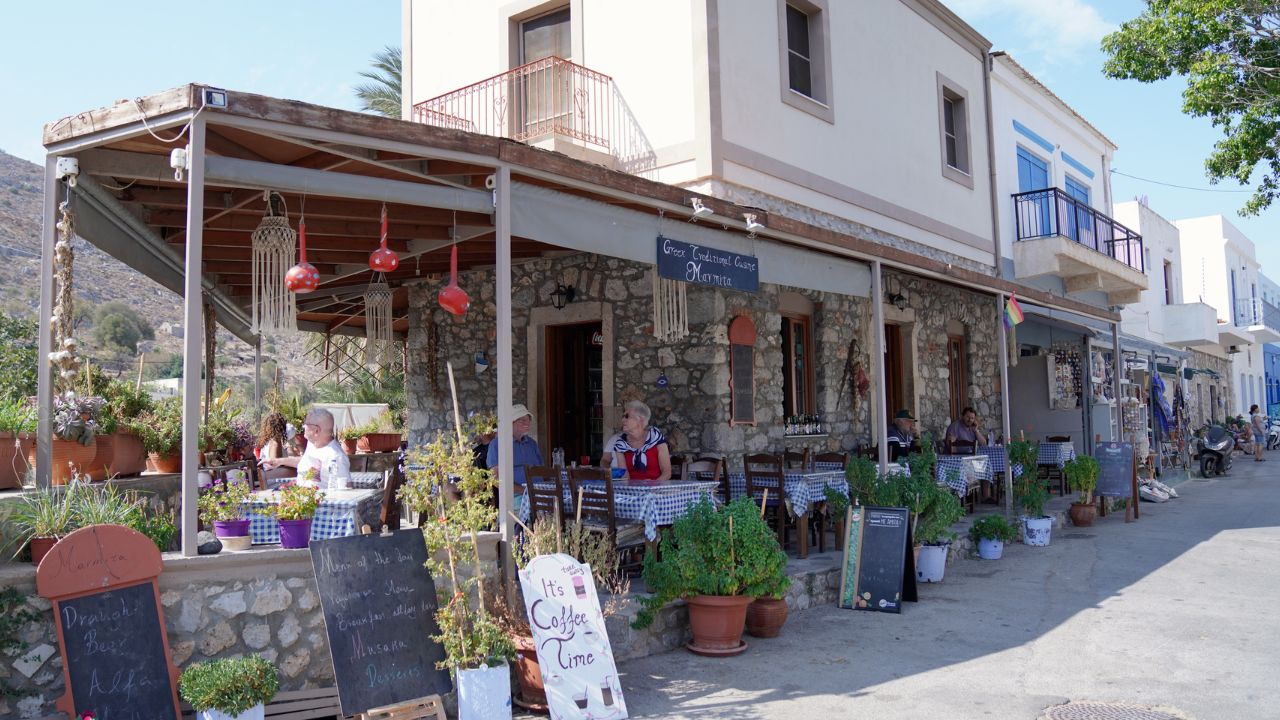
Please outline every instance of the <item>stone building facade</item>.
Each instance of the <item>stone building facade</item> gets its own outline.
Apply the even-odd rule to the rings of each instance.
[[[686,284],[689,335],[669,344],[653,337],[653,266],[600,255],[573,254],[521,263],[513,271],[513,398],[534,412],[536,438],[545,422],[543,331],[550,325],[600,321],[605,383],[606,437],[616,431],[617,407],[636,398],[652,407],[654,424],[668,434],[674,452],[717,452],[731,456],[805,446],[815,451],[856,449],[872,442],[871,391],[854,397],[858,364],[871,379],[872,316],[869,298],[761,283],[758,293],[734,292]],[[903,309],[885,304],[886,322],[900,324],[904,339],[903,396],[925,428],[939,438],[951,418],[951,388],[947,359],[948,335],[965,337],[967,374],[963,404],[973,404],[983,417],[998,418],[1000,403],[994,298],[924,278],[890,275],[906,300]],[[475,272],[462,275],[459,283],[472,295],[472,307],[464,318],[452,317],[435,303],[439,280],[410,285],[408,400],[412,444],[423,443],[453,422],[446,365],[453,367],[462,414],[495,411],[497,372],[475,372],[477,354],[492,358],[496,348],[496,306],[492,272]],[[784,312],[809,314],[815,406],[828,431],[826,437],[797,439],[784,436],[782,323]],[[757,331],[754,349],[755,424],[731,424],[729,323],[740,315],[752,319]],[[550,298],[558,283],[575,288],[575,299],[562,310],[552,308]]]
[[[1193,430],[1213,421],[1223,422],[1233,407],[1237,407],[1234,397],[1230,359],[1219,357],[1190,348],[1191,355],[1187,362],[1187,367],[1199,370],[1208,370],[1218,374],[1216,378],[1211,374],[1197,371],[1187,383],[1187,399],[1189,421]]]

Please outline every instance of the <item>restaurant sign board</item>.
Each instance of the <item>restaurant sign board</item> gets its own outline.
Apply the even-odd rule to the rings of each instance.
[[[903,601],[917,601],[915,574],[910,541],[910,522],[908,508],[892,508],[854,505],[849,508],[846,519],[845,547],[838,607],[899,614]]]
[[[621,686],[590,567],[565,554],[551,554],[537,557],[518,573],[550,709],[552,720],[619,719],[628,717]]]
[[[759,288],[759,260],[755,257],[676,240],[659,235],[657,239],[657,267],[659,275],[664,278],[724,289],[755,293]]]

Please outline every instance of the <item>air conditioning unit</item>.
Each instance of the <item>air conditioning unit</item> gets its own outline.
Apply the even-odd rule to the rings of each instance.
[[[1236,354],[1240,352],[1239,346],[1235,345],[1229,345],[1226,351],[1228,355],[1232,355]]]

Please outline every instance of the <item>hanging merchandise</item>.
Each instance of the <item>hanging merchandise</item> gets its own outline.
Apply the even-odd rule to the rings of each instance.
[[[388,235],[388,219],[386,207],[383,203],[381,214],[381,226],[380,247],[372,252],[369,259],[369,266],[376,272],[389,273],[397,269],[399,262],[399,256],[387,247]]]
[[[370,284],[364,295],[366,336],[364,361],[367,366],[375,367],[389,364],[394,358],[394,340],[392,328],[393,319],[392,310],[392,290],[386,282],[375,282]]]
[[[1081,362],[1079,345],[1073,343],[1053,343],[1054,370],[1053,377],[1049,378],[1051,395],[1053,400],[1052,407],[1058,410],[1073,410],[1080,407],[1081,389]]]
[[[661,278],[655,266],[652,272],[653,282],[654,314],[653,335],[661,341],[668,343],[680,341],[688,335],[688,319],[686,289],[686,284],[679,281]]]
[[[305,216],[299,220],[299,262],[290,269],[285,276],[285,285],[290,292],[302,294],[314,291],[319,283],[319,274],[315,266],[307,262],[306,249]]]
[[[74,233],[74,226],[68,199],[59,204],[60,219],[57,223],[58,239],[54,247],[54,270],[55,291],[51,319],[53,349],[47,358],[58,371],[62,387],[70,388],[79,373],[80,365],[77,355],[77,342],[73,336],[74,314],[72,285],[74,253],[71,244]]]
[[[452,247],[450,264],[451,270],[450,282],[438,292],[438,301],[442,308],[454,315],[461,316],[465,314],[469,308],[470,302],[469,295],[457,284],[457,263],[458,247],[456,244]]]
[[[293,259],[296,247],[297,234],[289,225],[283,199],[278,193],[266,192],[267,213],[251,235],[252,251],[252,318],[251,331],[256,334],[296,332],[296,298],[285,285],[285,274]]]

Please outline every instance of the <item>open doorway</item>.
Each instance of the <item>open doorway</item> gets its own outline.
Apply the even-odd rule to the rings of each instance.
[[[902,409],[907,408],[904,376],[906,359],[903,352],[902,331],[902,326],[895,324],[885,324],[884,329],[885,333],[885,351],[884,366],[886,381],[886,396],[888,417],[891,421],[897,412]]]
[[[566,463],[588,455],[593,463],[599,459],[604,439],[604,407],[602,351],[603,345],[602,326],[600,322],[565,324],[545,327],[547,435],[543,449],[548,461],[555,447],[564,448]]]

